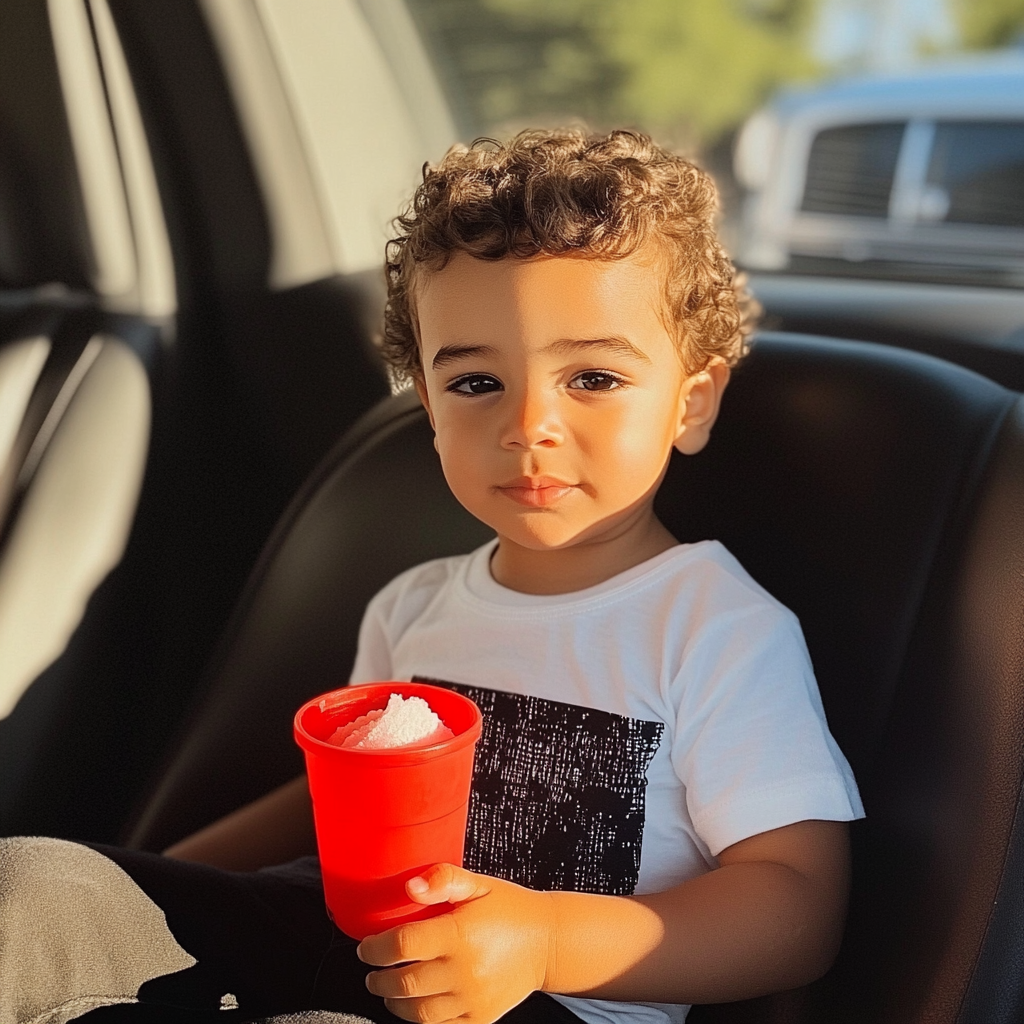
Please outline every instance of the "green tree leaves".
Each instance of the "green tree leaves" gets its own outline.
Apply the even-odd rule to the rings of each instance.
[[[601,41],[604,49],[623,70],[623,83],[616,97],[618,116],[671,135],[682,131],[707,144],[737,124],[782,82],[814,77],[817,69],[805,42],[814,0],[750,0],[746,3],[711,0],[621,0],[607,5]]]
[[[1024,31],[1024,0],[955,0],[954,9],[964,45],[970,48],[989,48],[1007,45],[1020,38]]]
[[[781,83],[817,74],[807,41],[818,0],[412,0],[411,7],[435,52],[467,133],[581,118],[596,128],[632,123],[658,133],[660,137],[709,145],[733,128]]]

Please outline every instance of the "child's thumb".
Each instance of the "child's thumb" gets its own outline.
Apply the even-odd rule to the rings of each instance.
[[[447,902],[455,904],[476,898],[490,892],[484,876],[480,876],[452,864],[442,863],[433,866],[422,873],[408,880],[406,884],[406,890],[412,900],[425,905],[429,905]]]

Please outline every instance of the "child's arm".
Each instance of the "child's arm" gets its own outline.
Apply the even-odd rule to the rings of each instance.
[[[311,804],[306,777],[302,775],[176,843],[164,851],[164,855],[176,859],[206,864],[231,870],[252,870],[285,862],[316,851]]]
[[[379,967],[415,960],[402,967],[372,973],[366,981],[371,991],[387,998],[390,1011],[407,1020],[448,1020],[456,1017],[481,1024],[494,1020],[535,990],[619,1000],[682,1003],[728,1001],[796,987],[817,978],[828,969],[839,947],[850,879],[847,827],[841,822],[805,821],[749,838],[721,852],[718,869],[661,893],[627,898],[563,892],[541,893],[442,864],[427,874],[428,891],[412,895],[422,903],[457,902],[454,912],[369,937],[359,947],[360,958]]]

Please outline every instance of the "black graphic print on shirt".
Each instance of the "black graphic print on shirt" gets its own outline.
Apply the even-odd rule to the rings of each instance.
[[[638,879],[645,814],[646,772],[663,734],[663,723],[640,720],[560,702],[414,676],[414,681],[443,686],[468,696],[478,704],[483,716],[483,731],[476,751],[464,862],[467,869],[506,879],[537,890],[570,890],[615,895],[631,895]]]

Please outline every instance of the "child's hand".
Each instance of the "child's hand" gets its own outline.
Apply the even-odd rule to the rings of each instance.
[[[389,1011],[406,1020],[434,1024],[456,1020],[470,1024],[490,1024],[544,984],[548,962],[549,943],[553,945],[553,912],[549,895],[442,863],[406,883],[410,897],[421,904],[453,903],[454,910],[428,920],[402,925],[362,940],[357,953],[364,962],[383,967],[405,964],[367,975],[368,990],[384,998]]]

